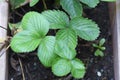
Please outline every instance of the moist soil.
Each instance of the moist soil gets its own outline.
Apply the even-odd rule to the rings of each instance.
[[[22,64],[23,73],[25,74],[25,80],[114,80],[113,60],[112,42],[112,38],[111,31],[108,7],[108,5],[109,4],[101,2],[97,7],[93,9],[87,8],[84,10],[85,16],[94,21],[99,25],[101,33],[100,34],[99,38],[93,42],[83,41],[85,40],[79,39],[78,40],[78,45],[76,49],[78,54],[77,53],[77,58],[81,59],[85,64],[86,68],[86,73],[83,79],[74,79],[70,74],[64,77],[57,77],[53,75],[50,68],[45,68],[40,62],[37,56],[35,55],[37,54],[36,51],[30,53],[18,54],[17,54],[10,50],[9,53],[9,61],[8,59],[9,67],[8,65],[9,69],[9,79],[7,80],[23,80],[21,68],[20,63]],[[29,11],[36,11],[40,12],[43,10],[43,6],[42,2],[40,2],[34,7],[30,8],[29,5],[26,5],[17,9],[13,11],[10,11],[10,15],[9,16],[10,22],[15,23],[20,21],[25,13]],[[106,50],[104,52],[105,57],[98,57],[94,56],[94,54],[95,48],[92,47],[92,43],[97,43],[101,38],[105,38],[106,40],[106,42],[104,46],[106,47]],[[48,0],[47,5],[48,9],[56,9],[59,8],[53,5],[54,1],[52,0]],[[54,35],[54,32],[52,31],[48,32]],[[12,31],[11,34],[12,36]]]

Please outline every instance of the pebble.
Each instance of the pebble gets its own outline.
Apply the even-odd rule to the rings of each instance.
[[[97,74],[100,78],[102,76],[101,72],[98,71]]]
[[[82,52],[78,51],[79,54]]]
[[[10,79],[13,80],[13,78]]]
[[[32,65],[37,66],[37,64],[35,63]]]
[[[101,68],[101,72],[104,72],[103,68],[102,70]]]

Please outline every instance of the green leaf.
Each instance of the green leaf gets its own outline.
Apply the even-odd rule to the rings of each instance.
[[[30,8],[31,7],[35,5],[40,1],[38,0],[31,0],[30,4]]]
[[[99,43],[99,46],[101,46],[105,43],[105,39],[103,38],[102,38]]]
[[[35,50],[37,48],[41,41],[40,37],[38,33],[36,33],[29,31],[24,31],[17,33],[12,39],[10,45],[13,51],[20,53],[21,51],[21,53],[24,52],[29,52]]]
[[[68,46],[67,43],[61,40],[57,40],[56,42],[55,49],[55,53],[61,57],[67,59],[73,59],[76,55],[76,50],[75,49]]]
[[[72,67],[72,68],[71,72],[73,77],[76,78],[83,78],[85,74],[85,67],[83,63],[81,63],[83,62],[78,59],[75,59],[71,61]]]
[[[46,35],[49,29],[49,22],[40,14],[36,12],[29,12],[23,17],[22,24],[23,25],[21,25],[23,29],[23,31],[19,33],[14,36],[11,42],[11,48],[16,52],[29,52],[35,50],[38,46],[43,36],[44,37]]]
[[[111,2],[115,2],[117,0],[102,0],[100,1]]]
[[[104,47],[100,47],[101,50],[105,50],[107,48]]]
[[[82,6],[79,1],[80,0],[60,0],[60,4],[61,4],[63,9],[69,14],[71,18],[79,17],[82,16],[82,10],[83,12]]]
[[[44,16],[36,12],[32,12],[34,11],[30,12],[27,12],[29,13],[25,14],[22,20],[22,26],[23,30],[28,30],[33,31],[40,34],[40,35],[44,37],[47,33],[49,29],[49,23],[45,18]]]
[[[49,67],[51,66],[53,61],[57,56],[54,52],[55,39],[56,38],[52,36],[48,36],[46,37],[42,40],[38,50],[38,56],[41,62],[44,66]]]
[[[10,0],[10,3],[12,7],[12,9],[18,8],[21,4],[25,2],[25,0]]]
[[[69,61],[65,59],[62,59],[62,58],[58,60],[52,65],[52,72],[57,76],[66,76],[69,72],[70,74],[71,69],[71,65]]]
[[[73,68],[78,69],[85,69],[85,67],[82,61],[76,58],[71,61]]]
[[[103,57],[104,55],[104,53],[99,49],[97,49],[94,54],[96,55],[94,56],[99,56]]]
[[[77,35],[74,30],[68,28],[64,28],[66,29],[59,30],[56,35],[56,39],[58,40],[62,40],[63,41],[66,43],[67,43],[68,46],[72,48],[75,48],[77,44]]]
[[[101,1],[99,0],[80,0],[81,2],[89,6],[90,7],[95,8],[93,7],[97,6],[97,4]]]
[[[76,32],[80,38],[90,41],[94,40],[98,37],[100,32],[99,29],[98,25],[96,24],[94,24],[96,23],[86,18],[82,18],[76,17],[78,18],[75,18],[70,21],[70,25],[72,29],[76,31]]]
[[[43,12],[42,11],[42,15],[46,17],[46,18],[50,23],[50,28],[53,29],[58,29],[65,28],[69,23],[69,19],[67,15],[62,11],[56,10],[48,10]]]
[[[72,69],[71,73],[74,78],[78,78],[79,80],[79,78],[83,78],[85,74],[85,70],[76,69]]]
[[[100,48],[99,47],[98,45],[93,43],[92,46],[96,48]]]

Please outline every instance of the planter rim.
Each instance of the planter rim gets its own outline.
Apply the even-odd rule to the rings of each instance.
[[[111,11],[109,12],[116,12],[111,15],[111,17],[112,25],[111,23],[113,30],[113,47],[114,61],[114,72],[115,80],[120,80],[120,0],[116,0],[116,3],[110,5],[115,7],[112,7]]]
[[[0,58],[0,80],[7,80],[7,76],[8,78],[7,73],[7,57],[6,50],[4,47],[1,52],[0,50],[0,54],[3,53],[4,53]],[[8,3],[3,0],[0,2],[0,26],[5,27],[3,28],[7,28],[8,16]],[[0,28],[0,38],[5,39],[6,39],[7,35],[7,31],[4,29]],[[3,44],[0,44],[1,47]]]

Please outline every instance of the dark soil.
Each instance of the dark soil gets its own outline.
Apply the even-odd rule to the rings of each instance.
[[[105,45],[106,49],[104,52],[105,56],[103,57],[95,57],[94,54],[94,50],[95,50],[92,46],[92,44],[93,42],[89,42],[79,39],[78,42],[79,43],[76,49],[78,53],[77,56],[80,59],[85,63],[86,67],[86,73],[83,79],[78,79],[81,80],[114,80],[113,60],[112,42],[111,30],[110,25],[109,15],[108,11],[108,7],[107,3],[101,3],[94,9],[86,9],[84,10],[86,17],[87,17],[95,21],[99,26],[101,30],[101,33],[99,38],[95,42],[96,44],[98,41],[98,40],[104,37],[106,40],[106,41]],[[9,58],[8,63],[9,61],[9,79],[7,80],[22,80],[22,74],[20,66],[20,61],[21,61],[23,68],[24,73],[25,75],[25,79],[28,80],[78,80],[73,78],[72,79],[71,75],[65,76],[67,77],[62,77],[62,78],[54,76],[50,68],[46,68],[41,64],[39,60],[35,54],[37,53],[35,52],[29,53],[21,55],[16,54],[11,51],[10,50]],[[33,10],[40,12],[42,11],[43,7],[42,3],[38,4],[34,7],[33,8],[29,8],[28,5],[20,8],[16,10],[11,12],[10,17],[12,17],[13,18],[9,20],[12,22],[17,22],[21,20],[22,16],[18,15],[21,14],[23,15],[27,12]],[[50,10],[51,9],[55,7],[54,6],[48,6]],[[50,4],[52,4],[52,1],[48,0]],[[16,11],[19,13],[19,14],[16,14]],[[41,4],[41,8],[40,6]],[[37,7],[39,8],[36,8]],[[39,9],[40,8],[42,9]]]

